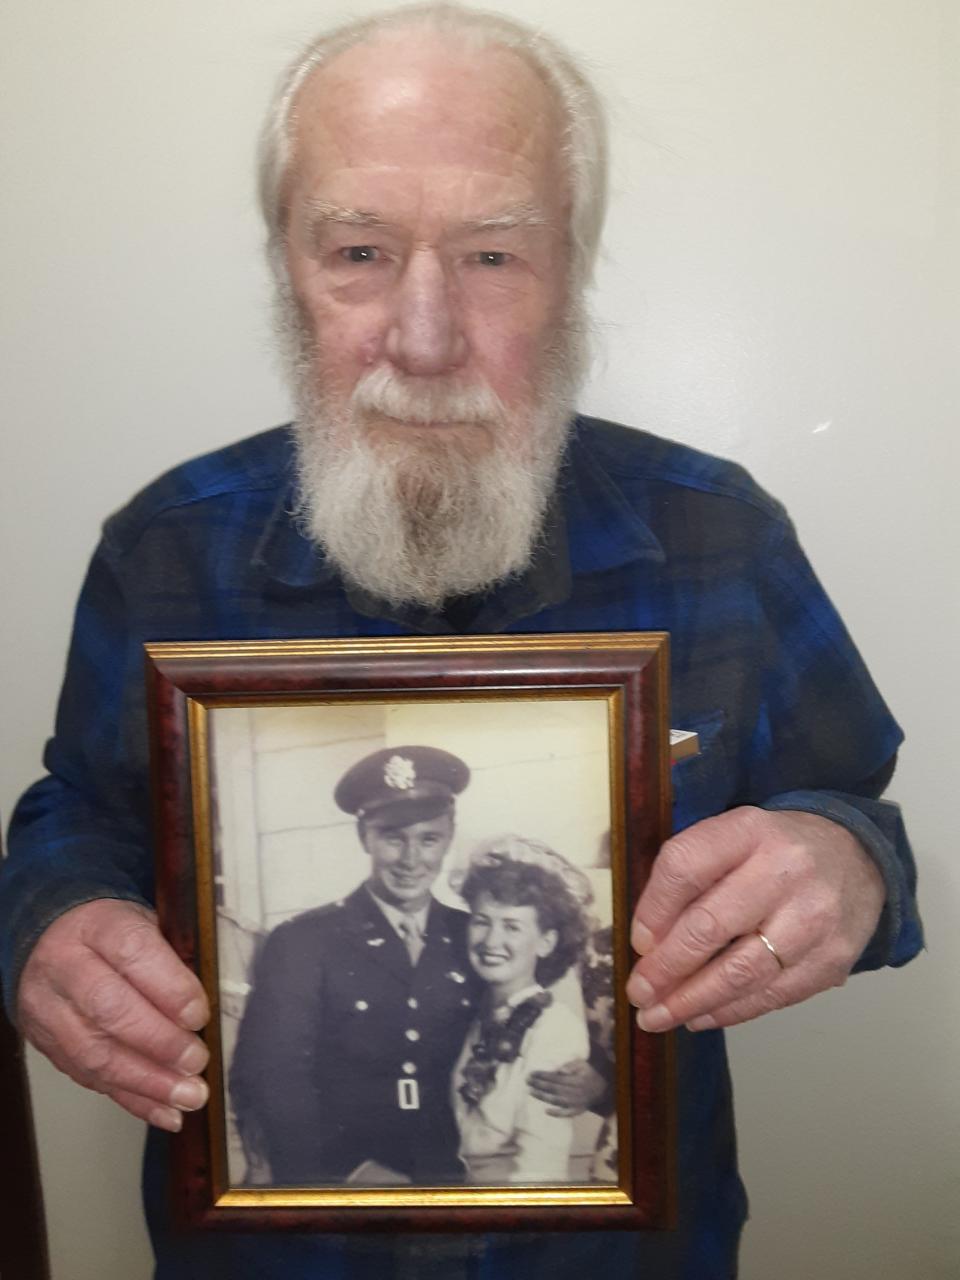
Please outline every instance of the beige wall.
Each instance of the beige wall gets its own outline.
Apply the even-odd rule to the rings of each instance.
[[[545,23],[586,55],[610,101],[615,128],[613,208],[596,301],[603,351],[584,406],[738,458],[789,505],[808,548],[909,736],[893,793],[906,804],[922,869],[930,953],[903,972],[858,978],[847,989],[732,1034],[745,1169],[755,1204],[744,1253],[746,1279],[953,1277],[960,1254],[960,1104],[957,1085],[958,872],[947,808],[955,789],[957,523],[952,496],[957,408],[960,16],[954,0],[662,0],[512,0],[504,9]],[[188,455],[284,419],[288,407],[271,365],[250,169],[250,147],[274,72],[331,8],[304,0],[167,0],[163,5],[7,0],[2,19],[3,328],[10,365],[2,382],[4,487],[2,809],[34,775],[51,716],[73,600],[100,518],[160,469]],[[56,1280],[144,1280],[150,1270],[136,1203],[137,1125],[34,1063]]]

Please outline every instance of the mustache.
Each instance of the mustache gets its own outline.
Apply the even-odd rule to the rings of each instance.
[[[433,377],[428,380],[412,380],[384,365],[363,375],[357,383],[349,400],[354,411],[379,413],[391,418],[416,423],[451,422],[494,425],[505,421],[507,414],[502,401],[488,385],[480,383],[464,386],[451,379]]]

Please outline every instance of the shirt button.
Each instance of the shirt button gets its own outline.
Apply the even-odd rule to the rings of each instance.
[[[405,1035],[408,1040],[412,1042],[420,1041],[420,1032],[413,1028],[405,1030]]]
[[[408,1007],[411,1009],[418,1009],[418,1000],[414,997],[409,997],[407,1001]]]
[[[417,1070],[416,1064],[410,1061],[402,1063],[402,1070],[405,1074],[410,1075],[415,1074]]]
[[[369,1007],[368,1003],[364,1000],[359,1000],[355,1002],[355,1009],[359,1011],[366,1011]]]

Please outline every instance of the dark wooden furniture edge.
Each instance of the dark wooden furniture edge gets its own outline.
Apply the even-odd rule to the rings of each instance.
[[[49,1262],[42,1192],[23,1042],[0,1007],[0,1280],[50,1280]]]

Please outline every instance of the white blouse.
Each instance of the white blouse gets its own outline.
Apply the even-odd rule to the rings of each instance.
[[[466,1168],[468,1183],[479,1184],[568,1182],[573,1120],[548,1114],[548,1105],[531,1096],[526,1078],[533,1072],[555,1070],[571,1061],[589,1057],[589,1040],[584,1020],[555,999],[525,1034],[516,1061],[498,1064],[493,1087],[475,1106],[467,1104],[458,1091],[464,1080],[464,1068],[480,1035],[479,1019],[471,1025],[452,1077],[452,1100],[461,1139],[459,1154]],[[515,994],[501,1009],[504,1022],[514,1007],[543,988],[535,985]]]

